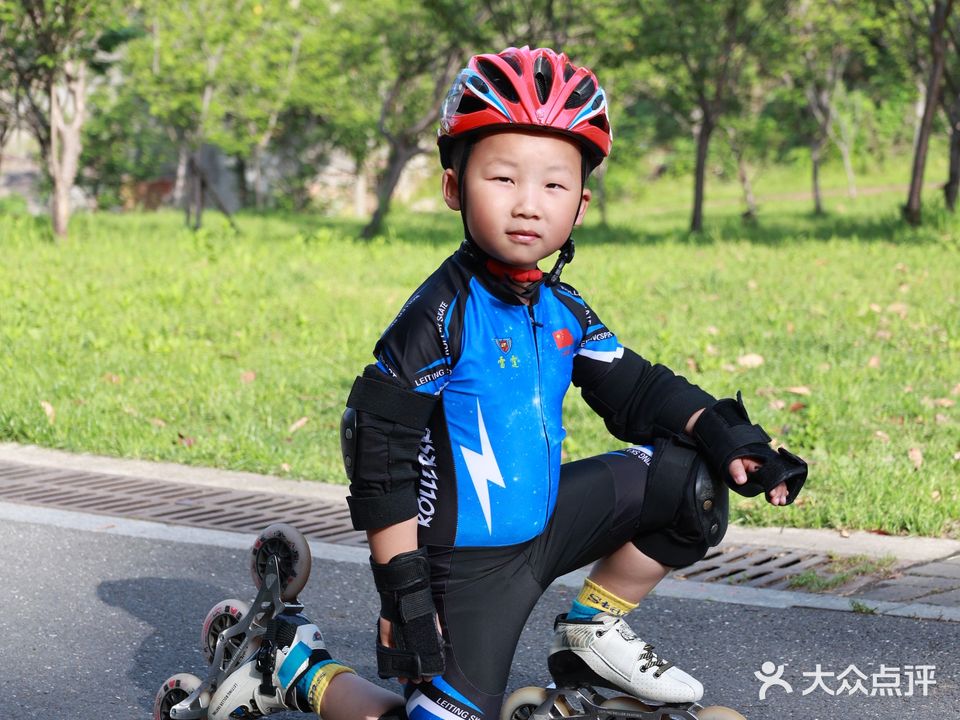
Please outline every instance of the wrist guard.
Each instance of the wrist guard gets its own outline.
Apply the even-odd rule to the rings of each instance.
[[[425,547],[398,555],[386,564],[371,563],[375,585],[381,599],[381,616],[392,623],[393,648],[382,645],[377,634],[377,651],[378,673],[381,678],[401,677],[412,678],[442,674],[444,670],[444,653],[443,642],[437,628],[437,615],[430,587],[430,569]]]
[[[782,448],[775,452],[768,444],[771,438],[759,425],[751,424],[742,400],[742,395],[738,391],[736,400],[724,399],[704,411],[693,428],[693,435],[701,450],[715,472],[722,477],[730,488],[743,496],[752,497],[762,492],[767,493],[782,482],[786,483],[788,494],[786,504],[791,504],[799,493],[807,477],[807,464],[799,457]],[[761,468],[747,475],[747,482],[742,485],[735,483],[729,473],[729,465],[735,459],[749,457],[761,462]]]

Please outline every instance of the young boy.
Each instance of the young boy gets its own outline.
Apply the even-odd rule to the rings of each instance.
[[[364,717],[497,719],[519,633],[538,598],[558,576],[597,561],[569,613],[557,618],[548,667],[558,683],[586,681],[661,702],[699,701],[703,687],[634,634],[622,618],[672,569],[694,563],[722,538],[726,525],[727,485],[748,496],[763,492],[774,506],[792,503],[807,476],[804,462],[784,451],[774,452],[763,429],[751,424],[740,400],[717,400],[661,365],[653,365],[620,344],[574,289],[558,280],[561,270],[573,257],[572,228],[581,223],[591,198],[586,179],[612,147],[605,95],[592,72],[547,49],[522,48],[472,57],[444,102],[439,140],[444,201],[463,218],[465,241],[415,292],[375,346],[375,361],[353,385],[340,437],[351,488],[350,505],[354,526],[368,532],[374,580],[382,602],[377,648],[380,677],[399,677],[405,684],[404,699],[366,682],[326,654],[317,628],[302,617],[275,627],[251,679],[272,678],[273,688],[257,696],[260,711],[311,707],[328,720]],[[572,381],[617,438],[638,445],[561,466],[562,399]],[[559,259],[547,274],[536,265],[559,250]]]

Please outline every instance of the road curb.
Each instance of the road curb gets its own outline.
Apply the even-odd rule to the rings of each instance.
[[[164,462],[116,458],[55,450],[14,443],[0,443],[0,460],[82,471],[122,475],[215,487],[300,496],[331,502],[344,502],[349,490],[344,486],[312,481],[294,480],[281,477]],[[960,555],[960,541],[939,538],[887,536],[860,531],[845,533],[835,530],[806,529],[783,527],[746,527],[731,524],[722,545],[773,546],[814,552],[847,555],[865,555],[873,558],[896,557],[896,566],[901,568]]]
[[[165,462],[110,457],[56,450],[14,443],[0,443],[0,460],[19,463],[80,471],[129,476],[212,487],[219,487],[247,491],[265,492],[314,498],[331,502],[344,500],[348,493],[346,486],[239,471],[235,471]]]

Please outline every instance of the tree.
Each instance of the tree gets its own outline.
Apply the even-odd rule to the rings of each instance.
[[[2,168],[3,152],[7,140],[12,130],[16,127],[19,99],[19,86],[16,80],[12,53],[6,52],[2,48],[9,47],[12,41],[12,9],[0,1],[0,168]]]
[[[697,145],[694,175],[694,199],[690,228],[694,232],[702,230],[706,172],[710,141],[722,118],[739,103],[738,90],[749,65],[778,57],[782,45],[779,19],[785,14],[788,0],[690,0],[631,2],[621,0],[604,9],[605,30],[614,48],[605,54],[609,64],[622,65],[624,61],[643,59],[649,71],[644,74],[648,92],[684,120],[693,133]]]
[[[950,50],[947,54],[951,61],[946,63],[944,70],[944,84],[943,105],[949,121],[950,145],[948,179],[944,187],[945,203],[952,213],[956,210],[958,195],[960,188],[960,19],[956,19],[948,25],[948,34],[950,42]]]
[[[960,96],[960,18],[946,16],[944,22],[944,37],[945,43],[942,76],[942,90],[939,94],[939,103],[947,117],[950,136],[950,148],[948,178],[943,189],[947,207],[953,211],[956,206],[958,190],[960,186]],[[920,0],[900,4],[885,2],[882,7],[899,23],[901,31],[901,51],[924,93],[920,105],[925,108],[927,103],[929,78],[933,72],[936,58],[930,35],[937,8],[929,2]],[[919,141],[923,118],[923,114],[915,137]],[[918,144],[915,140],[915,151]]]
[[[176,160],[176,148],[171,144],[163,126],[150,114],[148,106],[131,82],[100,85],[89,94],[88,105],[92,110],[83,130],[83,149],[80,160],[83,171],[77,182],[96,198],[99,207],[113,207],[123,203],[125,194],[130,203],[129,191],[139,182],[157,181]]]
[[[5,59],[0,64],[12,71],[17,95],[21,96],[26,109],[26,120],[40,146],[53,187],[51,212],[54,234],[61,238],[66,236],[70,212],[70,193],[77,175],[81,150],[81,132],[85,117],[89,65],[101,49],[100,43],[106,31],[122,22],[118,3],[112,0],[0,0],[0,19],[5,27],[6,42],[0,47]]]
[[[829,130],[829,137],[840,151],[847,179],[849,197],[857,197],[856,176],[853,164],[853,156],[857,139],[865,116],[869,111],[869,99],[862,91],[848,88],[846,82],[842,82],[836,87],[832,103],[834,110],[831,114],[831,124]]]
[[[350,22],[362,36],[373,41],[369,58],[362,66],[379,74],[378,80],[370,84],[375,85],[378,108],[376,123],[378,134],[387,147],[386,163],[378,175],[376,189],[377,207],[360,235],[368,239],[379,233],[401,174],[411,159],[428,149],[421,144],[422,137],[436,126],[441,104],[456,72],[465,60],[463,37],[450,25],[437,22],[444,8],[409,0],[366,0],[353,4],[350,17],[341,10],[340,20]],[[356,19],[352,12],[358,12],[363,18],[359,27],[353,25]],[[466,12],[472,16],[472,8]]]
[[[813,122],[807,136],[812,168],[812,191],[815,214],[824,213],[820,180],[820,170],[828,142],[833,141],[841,152],[847,174],[849,192],[856,193],[852,156],[858,126],[857,115],[863,108],[863,97],[848,86],[845,75],[852,63],[872,68],[876,52],[871,41],[879,23],[870,4],[855,0],[803,0],[794,6],[790,22],[793,29],[788,52],[792,60],[788,75],[796,91],[802,95],[806,111]]]
[[[953,0],[911,0],[897,4],[901,11],[906,16],[909,28],[916,32],[924,25],[916,19],[926,16],[926,37],[928,45],[929,60],[925,99],[922,118],[915,148],[910,187],[906,204],[902,208],[904,220],[915,227],[921,223],[921,194],[929,141],[936,112],[942,103],[940,94],[946,60],[947,42],[947,30],[954,4]]]
[[[742,189],[745,210],[741,217],[745,223],[755,222],[759,213],[753,186],[757,166],[767,162],[778,145],[778,127],[765,112],[770,96],[775,93],[780,80],[772,77],[757,77],[751,81],[739,113],[730,112],[721,124],[737,167],[737,176]]]
[[[178,205],[187,193],[188,170],[191,158],[198,167],[196,155],[202,145],[221,132],[228,106],[227,85],[243,65],[241,54],[248,49],[249,27],[255,20],[256,4],[226,0],[200,0],[190,5],[149,0],[143,5],[142,20],[146,31],[144,37],[130,44],[124,66],[124,75],[148,105],[151,115],[161,123],[178,152],[174,202]]]
[[[228,61],[224,63],[224,90],[226,111],[222,123],[211,127],[210,138],[228,152],[249,160],[253,176],[253,187],[256,207],[261,210],[266,203],[263,164],[267,151],[279,132],[281,119],[290,106],[290,99],[302,70],[304,42],[328,39],[320,26],[329,11],[326,0],[289,0],[282,2],[256,4],[239,28],[235,28],[234,49],[227,49]],[[321,69],[329,76],[339,71],[338,64],[327,65]]]

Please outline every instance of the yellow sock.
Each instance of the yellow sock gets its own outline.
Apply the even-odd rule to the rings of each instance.
[[[335,661],[329,661],[310,668],[309,689],[307,694],[308,702],[315,712],[319,715],[323,695],[334,677],[344,672],[356,674],[354,670]]]
[[[598,584],[587,578],[568,615],[568,619],[589,619],[599,612],[604,612],[614,616],[622,616],[637,608],[638,604],[628,602],[607,590]]]

